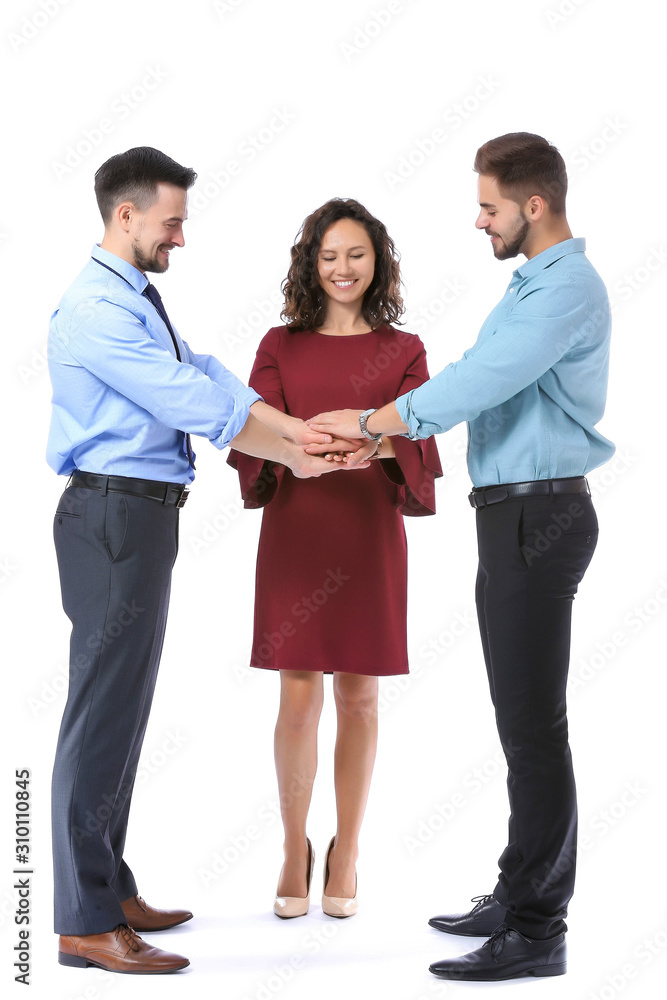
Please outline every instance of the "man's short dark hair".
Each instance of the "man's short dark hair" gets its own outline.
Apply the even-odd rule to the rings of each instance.
[[[478,149],[473,167],[477,173],[495,178],[502,195],[522,205],[533,195],[538,195],[546,201],[552,213],[561,214],[565,212],[565,199],[567,191],[567,174],[563,158],[555,146],[541,136],[525,132],[504,134],[487,142]]]
[[[157,184],[170,183],[187,191],[194,183],[198,174],[191,168],[184,167],[168,156],[155,148],[144,146],[134,148],[113,156],[100,166],[95,175],[95,192],[99,209],[106,226],[110,221],[114,208],[124,201],[130,201],[139,211],[144,211],[157,199]]]

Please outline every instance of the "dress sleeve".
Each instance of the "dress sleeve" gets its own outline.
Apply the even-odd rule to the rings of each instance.
[[[397,509],[405,516],[422,516],[435,513],[435,479],[443,476],[435,437],[414,441],[401,436],[393,436],[392,441],[395,451],[395,459],[379,460],[384,473],[397,487]],[[411,335],[414,341],[410,346],[408,365],[401,384],[400,394],[404,394],[417,387],[429,379],[425,349],[419,336]]]
[[[246,455],[231,448],[226,462],[238,471],[242,498],[246,509],[256,509],[266,505],[274,498],[285,471],[285,466],[266,460]],[[280,328],[271,328],[259,345],[249,380],[249,386],[257,392],[267,404],[285,413],[286,408],[278,362],[278,350],[280,338]]]

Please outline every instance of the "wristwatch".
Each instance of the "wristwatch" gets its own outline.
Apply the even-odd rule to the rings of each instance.
[[[362,436],[368,440],[377,441],[382,437],[382,433],[374,434],[369,431],[366,426],[368,417],[376,411],[376,408],[372,408],[364,411],[359,415],[359,424]]]

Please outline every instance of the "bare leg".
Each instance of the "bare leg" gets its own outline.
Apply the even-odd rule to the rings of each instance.
[[[285,834],[284,848],[285,860],[278,884],[278,895],[284,896],[305,897],[307,892],[306,873],[308,854],[306,839],[306,823],[317,766],[317,731],[323,703],[323,676],[321,672],[288,671],[281,670],[281,693],[279,713],[275,731],[275,760],[280,796],[281,812]]]
[[[329,880],[324,889],[327,895],[351,898],[356,895],[355,867],[358,855],[358,838],[369,792],[377,746],[378,677],[342,673],[334,673],[334,693],[337,711],[337,736],[335,752],[335,782],[338,824],[335,845],[330,855]]]

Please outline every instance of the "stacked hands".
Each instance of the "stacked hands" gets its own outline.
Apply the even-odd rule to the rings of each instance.
[[[368,440],[359,436],[359,416],[363,410],[338,410],[321,413],[305,421],[294,419],[294,424],[290,424],[287,436],[294,444],[301,447],[305,455],[311,456],[316,460],[312,462],[305,460],[303,466],[291,469],[298,478],[316,477],[324,473],[341,469],[361,469],[368,468],[371,460],[380,458],[381,440]]]

